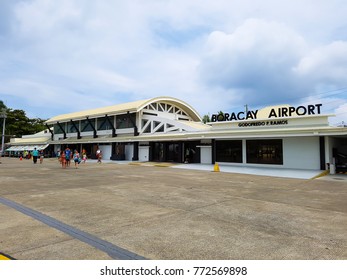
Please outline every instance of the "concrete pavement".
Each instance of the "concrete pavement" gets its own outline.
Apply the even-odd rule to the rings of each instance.
[[[241,166],[229,164],[219,164],[220,172],[234,173],[255,175],[275,177],[290,178],[305,179],[309,179],[314,178],[322,174],[322,170],[295,169],[279,168],[268,166],[266,167],[253,165],[249,166]],[[210,171],[214,170],[214,164],[184,164],[172,163],[150,162],[141,162],[123,161],[119,161],[103,160],[104,163],[117,164],[126,164],[146,166],[170,167],[175,168],[193,170]],[[89,160],[89,162],[94,163],[98,162],[95,160]]]
[[[108,259],[117,258],[107,250],[87,242],[70,232],[76,231],[79,235],[104,242],[105,247],[119,248],[147,259],[347,259],[347,180],[321,179],[309,180],[249,175],[224,172],[210,172],[197,170],[123,164],[100,164],[88,163],[77,168],[61,169],[56,160],[46,159],[42,165],[23,160],[4,158],[0,167],[0,197],[34,214],[30,215],[0,201],[0,251],[17,259]],[[52,227],[51,220],[63,226]],[[72,230],[63,231],[64,224]]]

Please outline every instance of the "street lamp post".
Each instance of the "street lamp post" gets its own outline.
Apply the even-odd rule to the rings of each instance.
[[[0,156],[3,156],[4,154],[4,148],[5,132],[5,128],[7,113],[6,115],[6,110],[5,108],[1,110],[0,117],[4,118],[3,119],[3,123],[2,136],[2,141],[1,152]]]

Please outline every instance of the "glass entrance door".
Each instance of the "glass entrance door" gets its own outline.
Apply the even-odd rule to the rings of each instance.
[[[175,162],[180,162],[180,158],[179,153],[180,149],[179,148],[179,144],[177,143],[168,143],[167,146],[167,159],[165,160]]]
[[[162,143],[154,143],[153,158],[154,161],[160,161],[160,162],[164,161],[164,144]]]

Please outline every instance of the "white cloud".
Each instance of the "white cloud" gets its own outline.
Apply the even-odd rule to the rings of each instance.
[[[314,96],[322,92],[346,86],[345,78],[347,74],[347,42],[341,41],[315,47],[298,33],[287,26],[278,22],[268,21],[261,19],[248,19],[231,33],[216,31],[211,33],[205,43],[205,49],[199,69],[200,81],[212,90],[225,90],[224,96],[229,95],[230,99],[239,104],[249,104],[257,107],[267,105],[285,103],[300,103],[305,97]]]
[[[299,74],[305,77],[309,77],[313,82],[320,83],[324,83],[338,85],[342,86],[346,84],[345,79],[347,76],[347,42],[337,41],[330,44],[319,47],[313,50],[306,56],[302,58],[296,70]]]
[[[340,104],[336,109],[334,113],[335,115],[335,117],[331,118],[331,123],[334,125],[347,125],[347,104],[344,100],[344,103]]]
[[[193,105],[201,114],[243,106],[247,103],[255,105],[298,102],[300,98],[323,91],[345,86],[345,46],[347,39],[344,33],[346,7],[335,0],[314,2],[296,0],[286,3],[270,0],[260,2],[248,0],[217,0],[208,2],[196,0],[101,1],[71,0],[54,1],[44,0],[12,1],[4,6],[0,13],[0,21],[0,100],[5,98],[11,102],[10,106],[16,108],[20,106],[43,117],[49,117],[62,113],[162,95],[168,95],[179,98]],[[34,98],[48,103],[31,102]]]
[[[299,61],[302,55],[307,52],[307,45],[304,39],[289,28],[279,23],[256,19],[250,19],[245,22],[232,33],[216,32],[211,33],[206,44],[206,53],[203,58],[200,68],[201,80],[209,85],[226,89],[233,90],[235,95],[243,95],[244,101],[258,102],[260,95],[263,101],[268,102],[275,101],[280,102],[286,98],[300,96],[308,88],[302,83],[297,81],[298,78],[293,70]]]

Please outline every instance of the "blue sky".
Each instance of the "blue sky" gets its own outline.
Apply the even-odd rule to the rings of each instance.
[[[60,114],[159,96],[172,96],[188,102],[202,115],[219,111],[229,112],[242,110],[246,103],[250,109],[258,109],[268,105],[287,104],[294,105],[323,102],[323,112],[337,114],[332,123],[347,121],[347,6],[343,0],[295,0],[291,1],[221,0],[208,1],[194,0],[112,0],[89,1],[85,0],[26,0],[1,0],[0,5],[0,98],[9,108],[23,109],[32,117],[48,118]]]

